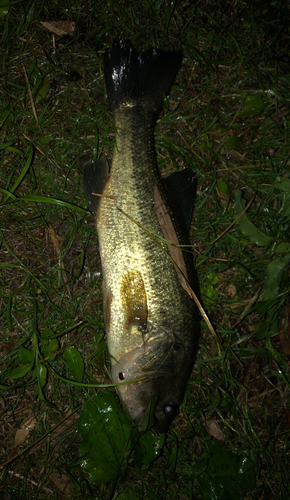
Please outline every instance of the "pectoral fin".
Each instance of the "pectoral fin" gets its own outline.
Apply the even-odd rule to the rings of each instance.
[[[135,325],[143,333],[145,333],[147,329],[147,319],[148,313],[147,304],[147,300],[144,282],[141,273],[135,270],[130,270],[123,277],[121,285],[121,296],[122,306],[125,318],[125,328],[129,330]]]
[[[88,209],[94,214],[97,210],[100,199],[100,197],[96,195],[101,195],[109,176],[109,167],[107,161],[103,156],[97,160],[88,162],[85,166],[83,172],[83,183],[86,196]]]

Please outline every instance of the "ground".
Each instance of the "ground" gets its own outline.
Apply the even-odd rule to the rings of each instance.
[[[69,0],[48,2],[0,0],[1,65],[0,94],[0,223],[1,463],[1,498],[109,498],[196,499],[288,499],[290,495],[289,472],[289,442],[290,412],[289,397],[290,313],[289,290],[290,237],[290,128],[289,107],[290,70],[289,5],[287,1],[156,1],[132,2]],[[135,433],[114,479],[90,481],[80,448],[81,425],[78,420],[88,400],[96,393],[104,392],[118,401],[110,381],[102,305],[100,256],[93,218],[87,210],[82,183],[82,168],[89,159],[102,155],[111,160],[114,141],[113,119],[107,104],[103,73],[103,56],[116,36],[131,40],[139,52],[153,46],[167,50],[183,49],[184,60],[156,128],[156,148],[162,176],[186,166],[196,172],[198,187],[191,233],[192,249],[200,283],[202,301],[207,317],[202,320],[202,336],[196,363],[181,410],[155,457],[146,460],[139,450],[147,452],[155,435]],[[104,452],[119,439],[118,422],[103,442]]]

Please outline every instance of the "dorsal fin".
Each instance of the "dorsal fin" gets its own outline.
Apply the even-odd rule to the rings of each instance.
[[[193,171],[189,167],[184,169],[173,173],[171,175],[163,179],[165,183],[169,188],[171,192],[174,197],[176,203],[180,209],[189,232],[196,198],[197,180]]]

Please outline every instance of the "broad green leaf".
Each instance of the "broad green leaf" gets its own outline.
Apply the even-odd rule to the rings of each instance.
[[[42,136],[38,138],[38,141],[41,146],[46,146],[51,143],[52,139],[52,138],[47,135],[43,136]]]
[[[218,298],[218,291],[214,289],[213,285],[212,284],[208,284],[208,285],[202,287],[201,291],[203,296],[205,296],[204,301],[205,299],[205,303],[210,303],[214,302],[214,300]]]
[[[18,349],[20,361],[25,364],[30,363],[32,363],[34,359],[34,352],[25,348],[21,345],[20,345]]]
[[[224,145],[230,150],[234,150],[238,148],[239,146],[239,138],[236,136],[234,135],[229,137],[225,140]]]
[[[273,260],[269,264],[267,268],[267,274],[264,287],[262,292],[263,300],[266,301],[270,300],[274,298],[279,294],[280,284],[284,270],[290,261],[290,254],[287,255]]]
[[[207,33],[206,38],[210,43],[212,43],[215,35],[215,31],[213,30],[211,30]]]
[[[218,180],[217,183],[217,188],[218,192],[228,197],[229,192],[227,184],[223,181],[222,180]]]
[[[4,124],[7,125],[12,125],[14,121],[14,116],[12,112],[8,109],[4,109],[0,114],[0,129]]]
[[[55,358],[55,352],[58,348],[59,346],[58,342],[56,338],[55,338],[48,341],[49,340],[43,340],[43,345],[42,352],[44,357],[48,357],[51,361],[52,360]]]
[[[129,454],[131,449],[130,436],[132,425],[132,421],[128,415],[121,409],[113,395],[106,393],[101,393],[96,395],[83,406],[78,423],[78,427],[82,438],[79,447],[80,452],[82,456],[82,462],[81,466],[87,470],[90,481],[99,481],[105,484],[110,481],[114,481],[126,466],[126,459]]]
[[[274,183],[274,187],[283,191],[290,195],[290,179],[287,177],[277,177]]]
[[[217,284],[219,281],[219,279],[216,273],[215,272],[211,272],[207,275],[207,279],[212,283],[210,284]]]
[[[214,304],[215,301],[218,297],[218,292],[214,287],[213,285],[218,283],[219,279],[216,273],[212,272],[211,272],[206,277],[209,282],[205,284],[201,287],[201,291],[205,305],[209,307]]]
[[[274,184],[274,188],[284,191],[283,201],[281,209],[279,210],[279,214],[286,217],[286,216],[290,216],[290,179],[285,177],[279,177],[275,180]]]
[[[212,149],[213,143],[214,142],[209,142],[207,143],[203,143],[199,146],[198,150],[201,151],[208,151]]]
[[[284,242],[282,242],[274,248],[274,252],[277,253],[290,253],[290,243]]]
[[[36,365],[34,370],[32,379],[37,379],[37,391],[40,400],[42,401],[46,401],[44,394],[42,390],[46,383],[47,371],[47,367],[40,363],[38,357],[36,360]]]
[[[237,223],[241,231],[249,240],[257,245],[262,246],[268,246],[275,238],[270,237],[258,229],[254,224],[249,216],[245,213],[238,219]],[[235,190],[235,198],[234,207],[238,216],[244,209],[246,202],[242,198],[242,192],[239,190]]]
[[[50,84],[49,81],[44,81],[44,82],[37,94],[36,98],[36,102],[40,101],[41,100],[45,99],[48,93],[50,88]]]
[[[29,365],[25,364],[18,368],[13,369],[9,372],[7,373],[5,378],[7,379],[8,378],[16,379],[24,377],[30,370],[31,369],[31,365]]]
[[[265,104],[264,106],[263,100],[260,97],[256,96],[249,96],[245,99],[244,106],[244,110],[239,113],[238,116],[243,119],[244,118],[248,118],[253,117],[260,113],[264,108]]]
[[[82,382],[84,367],[84,362],[78,350],[73,346],[70,346],[65,349],[64,358],[66,362],[73,379],[77,381],[78,382]]]
[[[201,455],[201,460],[193,467],[197,470],[200,470],[200,474],[195,479],[200,489],[201,497],[202,500],[211,500],[215,499],[222,500],[227,500],[232,499],[239,500],[243,500],[247,492],[251,490],[256,484],[254,465],[251,459],[246,455],[238,455],[225,448],[225,443],[214,439],[208,443],[209,452],[204,448]]]
[[[10,0],[0,0],[0,18],[5,16],[8,13],[10,5]]]
[[[42,389],[46,383],[47,371],[47,370],[46,366],[40,363],[38,368],[39,368],[38,378],[39,384],[41,388]]]
[[[139,466],[143,464],[147,466],[155,459],[159,456],[161,452],[164,445],[165,439],[165,434],[158,435],[151,430],[149,430],[144,434],[139,437],[138,443],[134,446],[135,454],[135,460],[137,465]]]
[[[42,339],[48,340],[54,337],[55,333],[54,332],[51,328],[44,328],[42,332]]]

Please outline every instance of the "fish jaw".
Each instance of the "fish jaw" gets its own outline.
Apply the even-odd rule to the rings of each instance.
[[[177,414],[179,407],[182,402],[188,377],[191,370],[192,360],[185,352],[182,354],[183,349],[178,348],[179,352],[184,361],[183,365],[179,363],[176,364],[176,352],[172,344],[161,339],[155,339],[146,346],[145,344],[139,346],[123,355],[118,361],[113,364],[111,373],[114,383],[118,384],[117,390],[131,418],[139,422],[150,407],[152,397],[156,395],[158,399],[154,411],[154,416],[155,422],[153,428],[160,433],[166,432],[173,419]],[[176,372],[175,366],[183,366],[181,376],[180,371]]]

